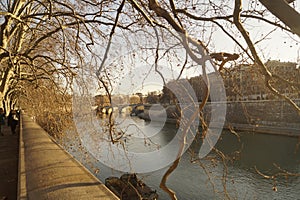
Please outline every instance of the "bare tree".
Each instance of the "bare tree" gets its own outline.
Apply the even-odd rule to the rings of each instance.
[[[300,19],[300,14],[288,4],[294,2],[294,0],[284,1],[286,0],[278,0],[274,1],[266,0],[260,0],[261,3],[273,14],[277,17],[286,25],[291,29],[291,31],[299,36],[300,36],[300,26],[298,22]]]
[[[28,1],[14,0],[0,3],[0,62],[1,70],[0,93],[0,102],[4,101],[7,110],[16,104],[20,95],[29,99],[37,97],[41,99],[49,95],[57,96],[57,105],[69,98],[69,89],[73,82],[73,78],[78,74],[83,74],[90,70],[97,76],[100,86],[104,88],[110,100],[115,85],[114,81],[119,77],[115,73],[120,74],[125,67],[119,62],[112,62],[118,54],[111,51],[116,40],[129,52],[135,47],[141,55],[132,54],[131,58],[139,56],[145,63],[149,63],[153,66],[152,70],[156,71],[166,83],[165,74],[159,66],[161,59],[165,58],[178,66],[180,73],[178,78],[182,77],[182,72],[189,68],[198,68],[198,72],[202,74],[206,86],[203,99],[198,109],[186,123],[185,133],[181,141],[185,141],[191,122],[198,117],[208,99],[210,92],[210,82],[207,74],[208,68],[206,63],[211,63],[214,71],[221,73],[236,62],[244,62],[251,63],[264,81],[265,86],[277,96],[286,100],[300,113],[300,108],[289,96],[281,93],[272,82],[281,80],[287,84],[293,84],[288,78],[272,73],[263,61],[263,52],[259,50],[259,42],[265,40],[274,30],[281,30],[298,41],[300,15],[293,6],[295,2],[263,0],[250,2],[245,6],[241,5],[241,0],[211,1],[186,1],[130,0],[126,1],[92,0],[61,1],[57,0]],[[178,152],[178,157],[162,179],[161,186],[169,194],[172,199],[176,199],[175,192],[168,188],[166,184],[168,177],[178,166],[184,146],[183,142]],[[273,28],[263,33],[260,38],[253,39],[249,25],[253,20],[257,20]],[[218,39],[216,31],[222,33],[224,40],[229,40],[234,48],[233,52],[225,52],[217,47],[214,41]],[[48,103],[41,105],[41,100],[33,103],[31,108],[43,107],[44,111],[51,107]],[[29,106],[31,101],[22,100],[23,106]],[[225,159],[222,153],[217,151],[222,159]],[[205,132],[205,121],[201,118]],[[178,49],[184,50],[184,57],[181,53]]]
[[[90,59],[93,55],[93,45],[97,44],[97,40],[106,37],[105,29],[113,24],[114,3],[109,1],[102,1],[98,2],[88,1],[58,1],[54,0],[46,1],[23,1],[16,0],[12,1],[3,1],[0,5],[0,21],[1,25],[0,34],[0,63],[1,67],[0,100],[10,101],[10,98],[4,99],[5,96],[10,97],[10,95],[6,95],[12,87],[17,87],[20,80],[26,80],[39,87],[39,80],[49,79],[57,83],[57,81],[64,82],[60,86],[66,87],[70,85],[77,70],[83,65],[85,65],[85,60]]]

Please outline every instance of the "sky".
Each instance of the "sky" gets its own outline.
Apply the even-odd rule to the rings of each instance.
[[[123,71],[117,72],[118,74],[113,78],[117,85],[114,89],[114,94],[132,94],[137,92],[141,92],[145,94],[150,91],[157,91],[161,90],[163,86],[163,82],[158,73],[154,72],[154,67],[150,63],[155,61],[153,55],[148,55],[148,63],[142,60],[138,55],[141,55],[141,49],[135,49],[134,45],[129,51],[128,46],[124,45],[124,42],[119,37],[111,51],[114,56],[110,56],[121,63],[135,63],[131,66]],[[284,32],[279,29],[273,30],[275,28],[264,22],[256,20],[248,20],[245,26],[253,42],[256,43],[256,49],[264,63],[268,60],[278,60],[284,62],[293,62],[300,63],[300,40],[299,36]],[[219,52],[223,52],[221,51],[232,53],[237,52],[237,45],[234,45],[231,39],[221,31],[215,31],[213,34],[213,47]],[[165,71],[162,71],[166,78],[168,80],[176,78],[179,74],[180,68],[172,72],[172,67],[177,65],[176,61],[172,60],[163,59],[159,61],[159,63]],[[200,67],[184,71],[182,78],[195,76],[201,73]],[[137,37],[134,38],[140,40],[138,42],[147,47],[147,39],[144,40],[141,35],[141,38]],[[296,6],[296,10],[300,11],[300,0],[296,0],[295,4]],[[239,41],[244,47],[248,46],[245,43],[243,38],[238,38]],[[110,66],[111,61],[107,61],[106,66]],[[133,52],[137,55],[133,58],[131,54]],[[264,41],[260,39],[264,37]],[[182,52],[182,56],[186,55]],[[174,64],[171,66],[171,61]],[[125,52],[123,54],[118,52]]]
[[[260,55],[265,61],[269,59],[274,60],[279,60],[285,62],[299,62],[300,54],[300,39],[297,35],[289,34],[278,29],[269,35],[263,40],[256,44],[257,51],[261,54]],[[249,30],[249,34],[252,39],[254,43],[258,41],[273,29],[269,26],[262,22],[256,22],[254,28],[253,26],[251,31],[251,29],[246,29]],[[234,51],[234,47],[232,47],[232,44],[229,39],[226,39],[226,35],[221,32],[215,33],[216,37],[214,38],[214,42],[217,48],[224,51],[230,51],[228,52]]]
[[[267,37],[257,44],[257,51],[260,52],[260,55],[266,62],[268,59],[273,60],[279,60],[285,62],[299,62],[300,56],[300,37],[294,34],[287,33],[278,28],[273,32],[274,27],[262,21],[256,20],[251,20],[247,23],[249,24],[248,28],[246,25],[247,30],[249,33],[253,41],[259,41],[263,37]],[[290,5],[295,6],[296,11],[300,12],[300,0],[296,0]],[[245,0],[244,4],[250,1]],[[272,18],[274,17],[271,13],[270,16]]]

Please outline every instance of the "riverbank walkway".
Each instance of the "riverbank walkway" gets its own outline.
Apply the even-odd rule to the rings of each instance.
[[[2,135],[0,132],[0,200],[13,200],[17,199],[18,172],[18,151],[19,153],[18,143],[19,135],[17,134],[12,135],[11,132],[10,128],[6,125],[2,125],[1,130],[2,128]]]
[[[11,134],[7,126],[4,131],[4,136],[0,136],[0,174],[0,200],[11,200],[16,199],[20,200],[31,199],[46,200],[69,199],[90,199],[113,200],[119,199],[112,193],[92,174],[89,171],[51,139],[47,133],[27,116],[23,114],[19,137]]]

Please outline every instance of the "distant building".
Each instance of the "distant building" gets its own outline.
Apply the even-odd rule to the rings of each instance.
[[[141,103],[140,96],[139,96],[135,94],[134,95],[130,95],[129,98],[129,104],[140,104]]]
[[[161,95],[162,94],[160,94],[156,91],[151,91],[153,92],[149,92],[146,97],[145,100],[145,102],[151,104],[155,104],[159,103],[159,102]]]
[[[264,77],[259,71],[259,68],[253,65],[240,65],[228,70],[225,74],[224,79],[227,97],[227,101],[250,100],[256,100],[271,99],[278,98],[266,87]],[[300,71],[298,66],[296,63],[286,62],[273,61],[269,61],[265,64],[270,71],[274,76],[270,84],[275,87],[281,94],[285,94],[291,98],[296,99],[300,97],[299,89],[300,79]],[[294,85],[288,84],[287,81],[294,83]]]
[[[264,77],[260,72],[258,66],[244,64],[243,65],[239,65],[224,72],[222,80],[219,74],[215,72],[208,74],[210,84],[211,94],[214,93],[214,98],[209,97],[208,101],[222,101],[226,99],[215,99],[222,96],[217,94],[223,92],[223,83],[225,88],[226,94],[227,101],[236,101],[259,100],[274,99],[279,98],[271,92],[266,86]],[[270,71],[274,76],[270,84],[277,89],[282,94],[284,94],[293,99],[300,99],[300,69],[298,64],[290,62],[269,61],[265,64]],[[161,103],[172,103],[176,102],[178,97],[173,93],[176,89],[180,89],[179,85],[187,79],[181,79],[176,81],[170,81],[164,86],[160,100]],[[196,76],[187,80],[192,87],[199,102],[204,99],[206,92],[206,84],[202,76]]]
[[[129,97],[128,95],[116,94],[117,95],[112,95],[111,97],[111,101],[113,105],[120,105],[125,104],[129,101]]]
[[[102,107],[109,106],[110,106],[110,101],[108,95],[97,95],[94,97],[95,101],[95,105]]]
[[[268,61],[266,64],[270,69],[271,72],[279,77],[277,80],[275,77],[274,85],[278,87],[279,92],[288,96],[293,99],[297,99],[300,98],[300,71],[298,63],[286,62],[272,61]],[[285,82],[287,81],[291,83],[289,83]]]

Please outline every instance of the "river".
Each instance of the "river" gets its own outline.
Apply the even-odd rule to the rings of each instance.
[[[214,151],[198,162],[191,162],[191,156],[190,151],[186,151],[178,167],[168,180],[167,185],[176,192],[178,199],[183,200],[220,199],[300,199],[300,176],[278,176],[274,179],[270,179],[264,178],[260,172],[266,175],[274,175],[286,170],[290,173],[300,173],[300,146],[298,150],[299,138],[250,132],[237,132],[239,137],[227,130],[223,130],[222,134],[216,146],[216,148],[229,157],[226,161],[227,166],[225,169],[222,160]],[[150,123],[133,116],[131,119],[144,132],[152,132],[159,129],[159,134],[154,135],[151,139],[153,143],[158,143],[163,146],[169,143],[176,136],[177,128],[175,124]],[[97,176],[103,183],[108,176],[120,176],[122,173],[106,166],[96,159],[91,159],[87,162],[81,155],[82,151],[70,151],[76,157],[92,171],[95,169],[101,169]],[[167,194],[158,187],[162,176],[167,169],[166,167],[149,173],[137,174],[146,184],[157,191],[159,195],[159,199],[165,200],[170,199]],[[158,146],[148,144],[141,142],[141,138],[133,138],[126,139],[127,148],[131,151],[141,152],[146,151],[151,151]],[[134,127],[126,131],[135,131]],[[224,178],[224,169],[228,171]],[[152,160],[149,162],[156,162],[156,160]],[[125,117],[123,120],[130,119]]]

